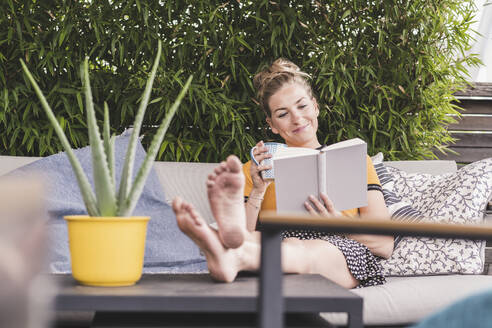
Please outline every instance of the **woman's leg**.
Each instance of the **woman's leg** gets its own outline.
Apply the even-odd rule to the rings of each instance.
[[[346,288],[354,288],[359,284],[358,280],[353,277],[349,269],[344,255],[335,245],[323,240],[301,240],[294,238],[284,239],[282,246],[282,263],[283,271],[287,273],[302,273],[319,274]]]
[[[229,157],[227,161],[220,164],[220,169],[216,169],[207,182],[209,201],[219,227],[218,232],[210,228],[192,205],[179,198],[174,199],[173,206],[180,229],[192,239],[202,250],[206,256],[210,273],[213,278],[220,281],[230,282],[234,280],[239,271],[258,271],[260,264],[260,234],[256,232],[248,232],[245,227],[242,193],[244,186],[244,178],[240,169],[241,164],[237,158]],[[303,273],[320,274],[347,288],[355,287],[359,282],[351,275],[344,257],[340,250],[329,242],[320,240],[300,240],[292,237],[282,242],[282,268],[285,273]],[[235,241],[235,248],[229,248],[225,240]]]
[[[225,246],[231,248],[237,248],[243,243],[246,232],[246,218],[244,206],[239,207],[237,204],[243,204],[244,199],[243,192],[245,183],[245,179],[242,170],[242,164],[236,156],[229,156],[226,161],[221,162],[208,177],[206,184],[209,201],[212,212],[219,228],[219,237]]]
[[[173,203],[173,208],[176,214],[178,225],[182,231],[194,241],[201,249],[205,255],[211,276],[216,280],[226,282],[233,282],[239,271],[258,271],[260,266],[260,251],[259,232],[254,232],[245,236],[245,240],[238,248],[227,248],[222,242],[217,231],[212,230],[192,205],[176,197]],[[282,270],[287,273],[299,273],[320,274],[340,285],[350,289],[354,287],[359,283],[350,273],[343,255],[338,248],[328,242],[321,240],[301,240],[290,238],[282,241]]]
[[[260,266],[260,245],[258,232],[247,233],[245,240],[238,248],[227,248],[222,242],[217,231],[211,229],[205,221],[192,205],[177,197],[173,202],[173,209],[176,214],[178,225],[182,231],[194,241],[201,249],[205,255],[211,276],[216,280],[226,282],[233,282],[239,271],[258,271]],[[321,240],[300,240],[293,237],[282,241],[282,270],[287,273],[299,273],[320,274],[340,285],[350,289],[354,287],[359,283],[350,273],[343,255],[338,248],[328,242]]]

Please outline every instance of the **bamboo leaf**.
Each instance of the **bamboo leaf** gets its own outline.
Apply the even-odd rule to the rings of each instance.
[[[163,98],[161,97],[157,97],[159,98],[153,99],[153,100],[148,103],[151,104],[161,101]]]
[[[248,49],[248,50],[252,51],[253,50],[251,46],[241,37],[240,36],[236,36],[236,40]]]
[[[157,158],[162,158],[162,155],[166,149],[169,143],[169,141],[165,140],[164,140],[161,145],[157,156],[159,157]]]
[[[386,150],[390,160],[420,158],[449,138],[449,131],[442,127],[448,124],[452,94],[463,86],[470,68],[480,65],[479,58],[469,52],[475,34],[470,27],[474,19],[473,0],[374,2],[355,0],[341,4],[335,1],[294,1],[287,5],[279,1],[219,2],[209,1],[179,4],[168,1],[139,0],[139,8],[135,2],[93,1],[61,1],[59,5],[48,7],[39,2],[5,0],[0,42],[0,91],[5,90],[0,96],[0,144],[5,155],[47,155],[58,152],[62,146],[56,137],[51,140],[42,134],[27,150],[28,140],[23,145],[23,131],[14,135],[16,127],[39,123],[34,129],[49,132],[50,123],[36,97],[29,97],[30,83],[25,75],[18,76],[18,63],[9,59],[20,56],[41,77],[34,76],[59,121],[63,116],[67,137],[73,148],[88,142],[82,96],[73,95],[73,90],[80,92],[78,67],[82,49],[87,49],[95,69],[91,74],[94,98],[111,104],[111,121],[116,131],[132,125],[147,76],[142,79],[143,72],[150,73],[155,53],[146,61],[144,57],[157,34],[163,40],[161,65],[166,65],[152,91],[163,90],[149,101],[163,97],[146,110],[146,118],[162,121],[163,109],[170,108],[174,100],[167,104],[169,96],[179,92],[173,77],[194,75],[194,90],[189,106],[178,111],[167,133],[174,137],[158,157],[167,160],[176,160],[177,156],[185,160],[220,162],[227,154],[236,153],[245,161],[248,140],[270,139],[280,141],[265,125],[264,118],[254,101],[253,76],[277,57],[287,58],[313,77],[312,88],[322,109],[318,119],[322,139],[329,143],[358,135],[370,143],[375,134],[375,145],[368,145],[370,149]],[[205,147],[196,157],[196,143],[205,143]],[[235,131],[229,144],[223,133]],[[410,149],[399,138],[402,133],[406,134]],[[383,122],[389,137],[374,127],[382,128]],[[151,141],[155,130],[146,130]],[[242,123],[232,127],[237,116]],[[178,152],[177,139],[184,141]],[[362,104],[366,106],[367,111],[359,110]],[[368,116],[375,115],[377,124]]]

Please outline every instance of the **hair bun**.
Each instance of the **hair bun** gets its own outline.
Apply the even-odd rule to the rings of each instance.
[[[257,92],[257,98],[262,108],[269,117],[271,112],[268,108],[268,100],[271,95],[281,88],[284,84],[289,83],[296,82],[304,86],[310,95],[312,96],[312,92],[307,80],[310,76],[306,73],[300,70],[300,69],[297,65],[286,59],[282,58],[278,58],[269,66],[265,68],[254,76],[253,80],[253,84]]]
[[[288,60],[283,58],[279,58],[272,63],[269,69],[270,69],[271,73],[290,73],[295,75],[299,73],[301,73],[301,75],[308,75],[305,73],[301,72],[299,67],[295,64]]]
[[[255,88],[259,91],[272,80],[276,79],[283,75],[287,75],[287,80],[298,77],[305,78],[305,79],[310,78],[309,74],[302,72],[298,66],[290,61],[286,59],[282,58],[277,58],[270,66],[266,68],[262,71],[255,75],[253,82]],[[284,78],[280,77],[280,79],[285,81],[285,76]]]

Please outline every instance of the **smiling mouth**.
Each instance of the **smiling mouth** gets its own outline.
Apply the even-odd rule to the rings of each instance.
[[[297,133],[301,132],[310,125],[308,124],[305,125],[294,130],[293,129],[293,133]]]

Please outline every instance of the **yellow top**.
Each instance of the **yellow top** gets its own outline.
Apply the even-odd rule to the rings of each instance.
[[[267,188],[261,206],[261,210],[276,210],[276,201],[275,186],[273,181]],[[380,183],[379,179],[377,175],[371,159],[368,155],[367,158],[367,179],[368,189],[380,189]],[[253,183],[251,178],[250,171],[251,161],[247,161],[243,166],[243,172],[246,178],[244,192],[245,197],[249,195],[253,187]],[[358,214],[358,208],[342,211],[342,214],[349,216],[354,216]],[[379,188],[372,188],[375,186]]]

